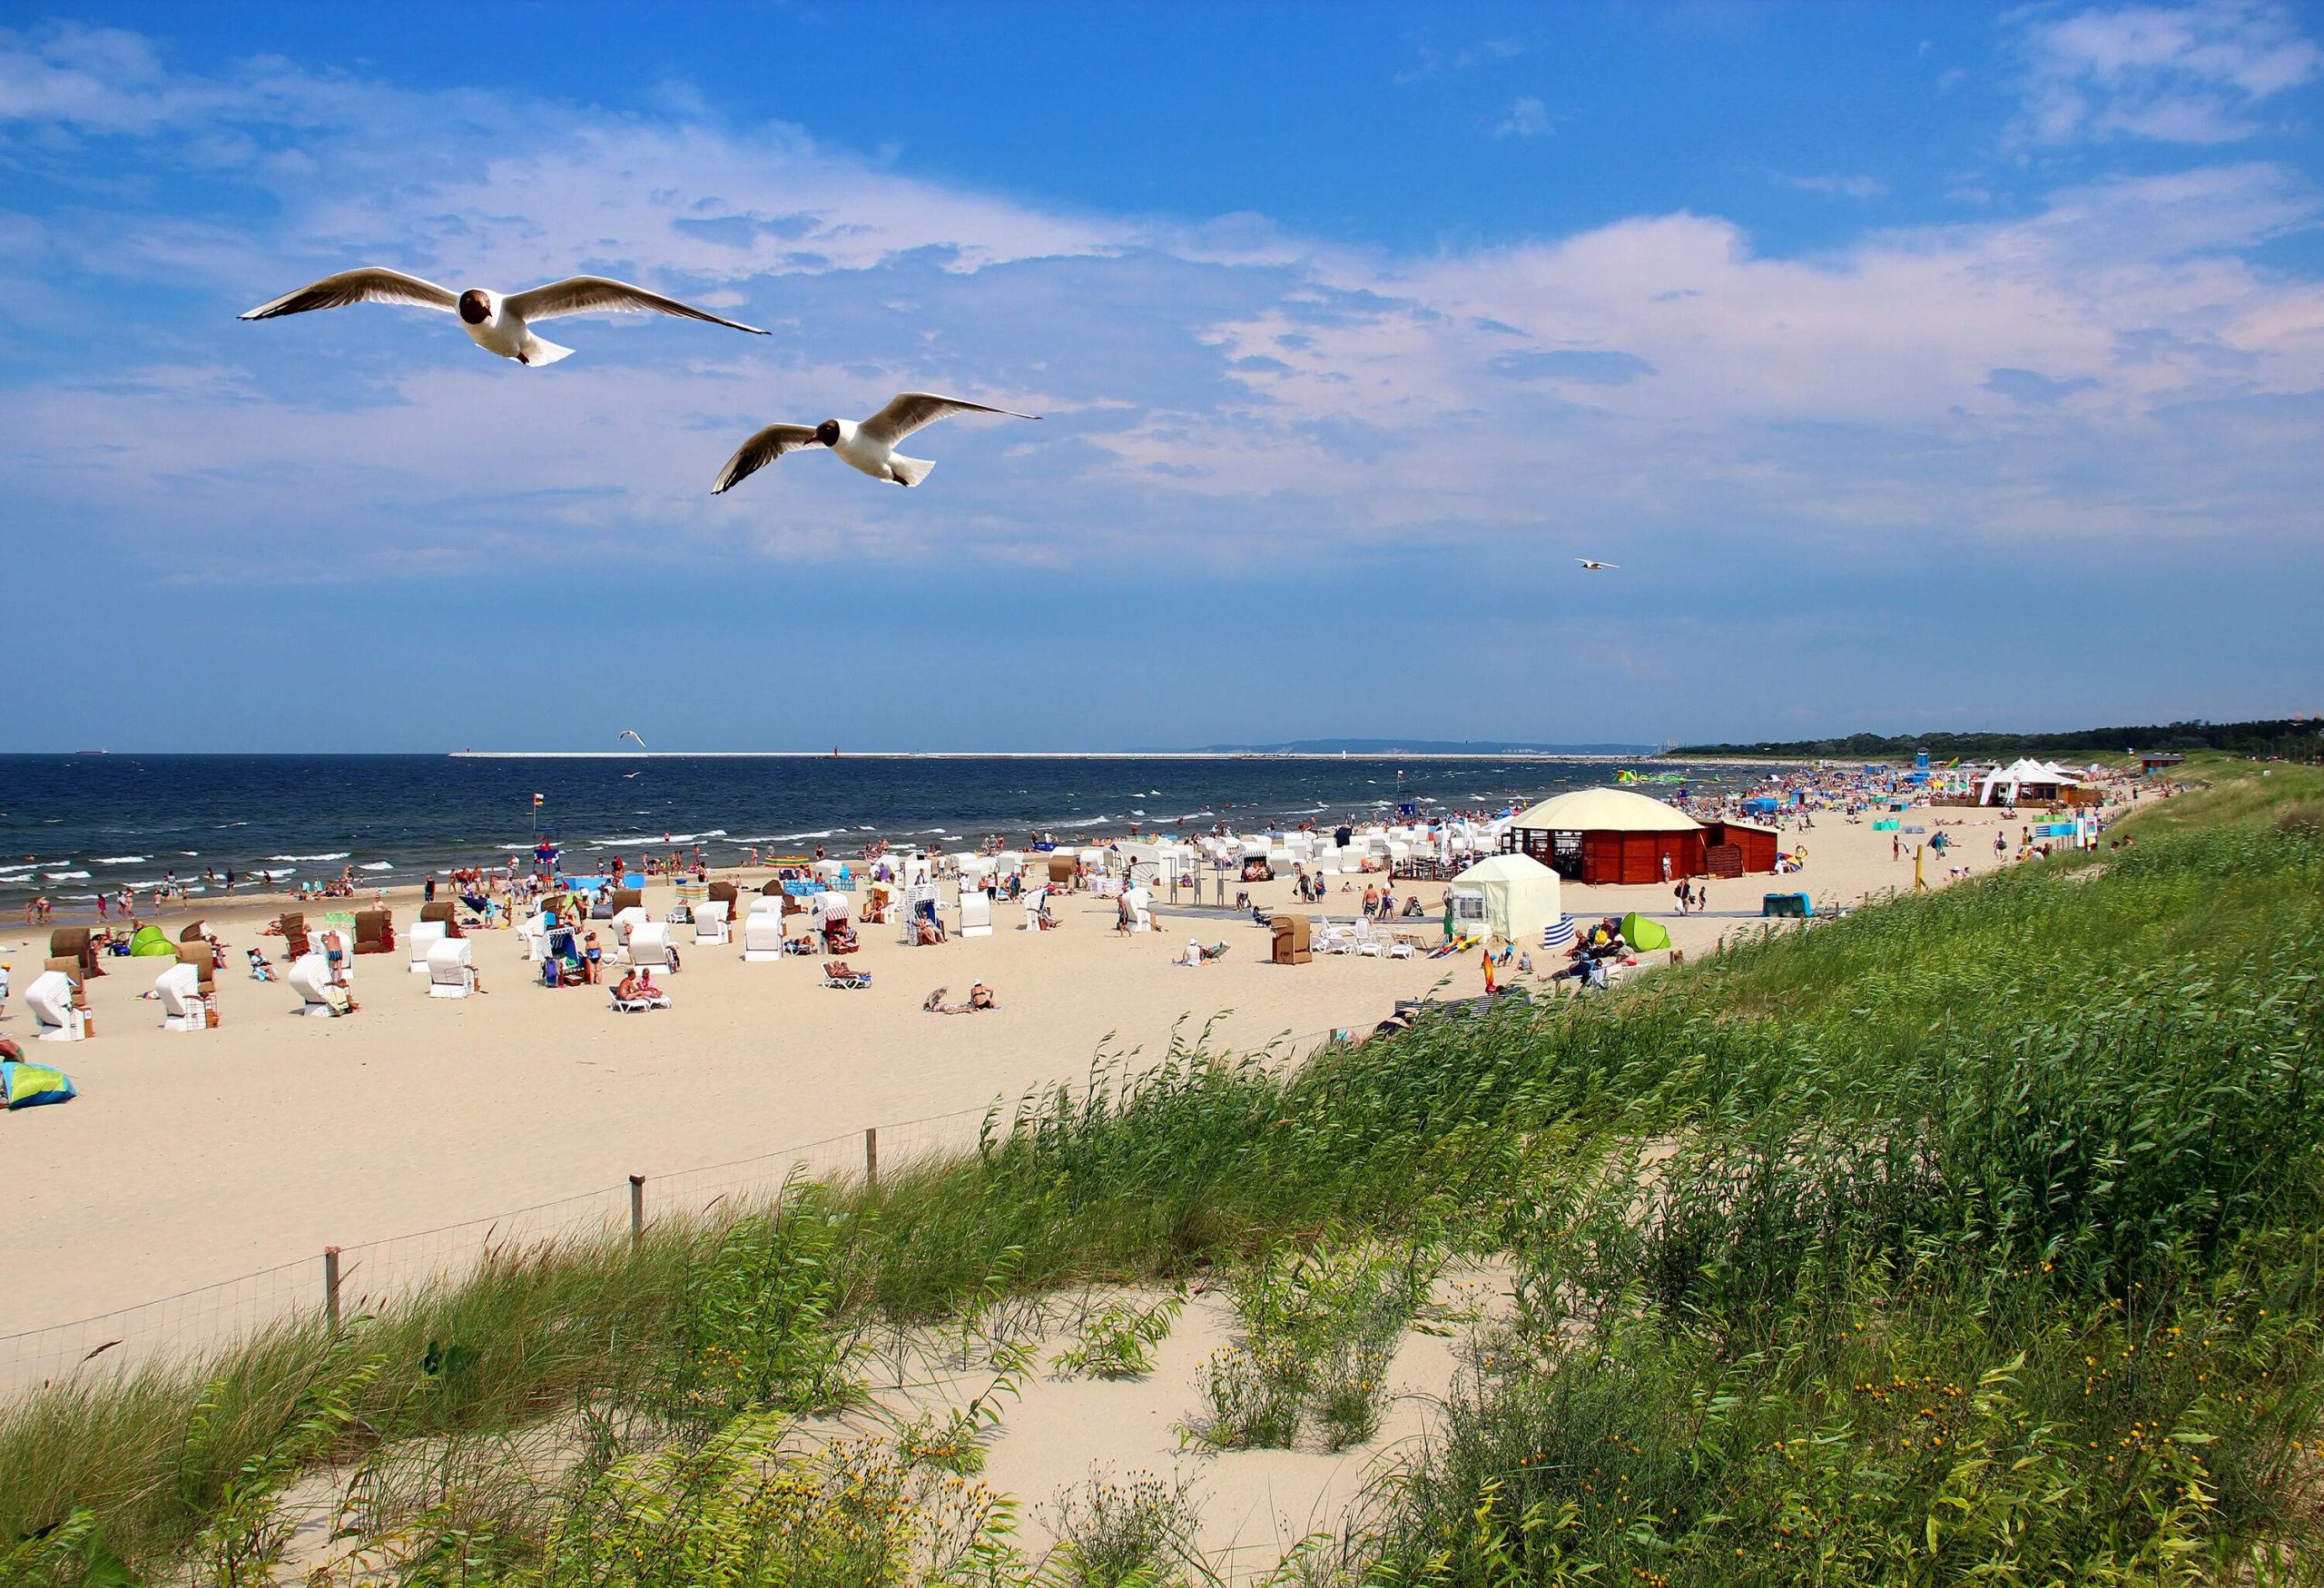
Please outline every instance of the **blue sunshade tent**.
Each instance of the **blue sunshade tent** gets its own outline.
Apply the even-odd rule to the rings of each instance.
[[[46,1066],[21,1060],[0,1060],[0,1098],[8,1110],[67,1101],[78,1094],[73,1080],[62,1071]]]

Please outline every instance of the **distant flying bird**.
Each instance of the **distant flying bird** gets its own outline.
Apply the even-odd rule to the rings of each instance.
[[[1622,566],[1584,557],[1577,557],[1577,560],[1585,570],[1597,571],[1619,568]]]
[[[645,742],[639,735],[634,730],[623,730],[617,736],[617,743],[622,739],[631,740],[637,744],[641,751],[645,751],[646,747]]]
[[[763,335],[769,332],[733,321],[634,285],[602,277],[576,276],[512,295],[475,288],[458,292],[403,272],[379,267],[366,267],[330,276],[261,305],[239,317],[250,321],[369,301],[415,305],[458,313],[470,339],[485,350],[529,366],[551,364],[570,355],[573,350],[534,336],[528,321],[593,311],[657,311]]]
[[[721,494],[785,453],[818,444],[830,448],[847,464],[873,478],[908,487],[919,485],[935,466],[931,461],[905,457],[893,451],[895,444],[922,427],[956,413],[979,412],[1029,419],[1040,418],[943,396],[910,392],[900,394],[876,413],[860,423],[830,418],[815,427],[783,424],[769,425],[751,437],[724,466],[713,488],[713,494]]]

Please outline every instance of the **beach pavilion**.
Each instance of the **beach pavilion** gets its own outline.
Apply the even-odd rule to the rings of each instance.
[[[2084,786],[2084,780],[2055,764],[2023,758],[2007,766],[1997,768],[1984,776],[1979,784],[1979,804],[1988,805],[2001,804],[2075,803]]]
[[[1706,873],[1706,833],[1699,823],[1663,802],[1626,790],[1603,788],[1570,792],[1533,806],[1512,819],[1502,839],[1502,853],[1528,855],[1568,879],[1589,884],[1655,883],[1663,880],[1666,859],[1673,878]]]

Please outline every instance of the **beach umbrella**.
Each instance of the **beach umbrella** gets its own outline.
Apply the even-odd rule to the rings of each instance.
[[[73,1080],[62,1071],[45,1066],[21,1060],[0,1060],[0,1098],[8,1110],[67,1101],[78,1094]]]

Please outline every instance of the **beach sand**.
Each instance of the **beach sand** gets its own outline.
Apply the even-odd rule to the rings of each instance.
[[[31,1016],[13,1001],[4,1031],[74,1076],[83,1094],[71,1104],[0,1116],[14,1196],[0,1336],[77,1320],[280,1265],[305,1264],[208,1309],[190,1299],[172,1315],[177,1347],[320,1295],[320,1253],[479,1219],[502,1221],[371,1251],[353,1283],[383,1287],[473,1259],[488,1230],[502,1242],[549,1223],[501,1217],[535,1204],[596,1192],[575,1212],[599,1220],[625,1207],[625,1176],[644,1173],[653,1211],[704,1201],[756,1176],[780,1179],[788,1148],[835,1137],[817,1163],[860,1163],[862,1129],[881,1125],[884,1158],[973,1143],[981,1110],[1044,1083],[1080,1081],[1101,1052],[1150,1061],[1209,1021],[1213,1047],[1306,1052],[1334,1028],[1366,1033],[1397,999],[1482,991],[1476,954],[1442,961],[1319,955],[1305,967],[1266,964],[1268,935],[1240,916],[1162,913],[1155,934],[1117,937],[1111,901],[1079,894],[1058,901],[1062,931],[1026,933],[1020,906],[998,904],[993,936],[906,950],[889,928],[862,928],[866,991],[826,990],[812,958],[744,964],[738,947],[683,947],[684,971],[663,979],[675,1008],[639,1016],[613,1013],[604,989],[542,990],[512,931],[476,936],[484,996],[435,1001],[399,952],[354,961],[359,1013],[334,1021],[299,1017],[295,993],[247,977],[241,950],[281,945],[258,934],[282,902],[247,901],[200,912],[231,948],[219,979],[220,1030],[168,1033],[146,991],[162,962],[113,958],[88,992],[99,1035],[85,1042],[31,1044]],[[1806,889],[1822,908],[1911,884],[1911,860],[1892,861],[1889,835],[1830,814],[1806,834],[1809,865],[1800,876],[1709,882],[1710,915],[1677,919],[1667,887],[1565,888],[1565,909],[1581,919],[1639,909],[1669,924],[1678,949],[1697,956],[1752,922],[1763,892]],[[1963,858],[1989,871],[1998,813],[1948,810]],[[998,1011],[947,1017],[922,1012],[921,1001],[940,984],[959,1001],[978,977],[998,991]],[[19,993],[35,972],[46,933],[0,927]],[[1191,936],[1231,945],[1224,962],[1193,971],[1169,963]],[[1442,884],[1417,883],[1432,919],[1403,924],[1435,942]],[[117,1330],[133,1359],[151,1331],[131,1319]],[[1291,900],[1288,881],[1251,890],[1266,905]],[[418,915],[415,898],[394,898],[399,932]],[[675,902],[667,886],[647,891],[657,917]],[[1360,878],[1326,912],[1352,914]],[[774,1155],[728,1172],[676,1173]]]

